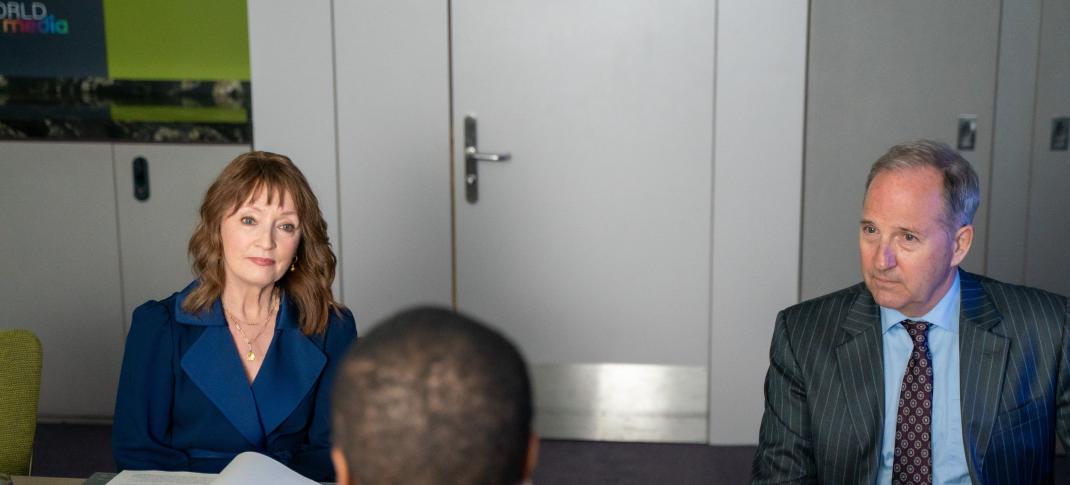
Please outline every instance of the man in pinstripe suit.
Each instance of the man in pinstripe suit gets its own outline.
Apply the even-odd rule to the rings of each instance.
[[[972,218],[980,201],[979,180],[967,161],[946,145],[925,140],[893,147],[873,165],[868,179],[859,231],[863,283],[785,309],[777,315],[766,382],[766,404],[753,471],[753,483],[926,483],[1024,484],[1051,483],[1056,436],[1070,450],[1070,309],[1066,298],[1040,290],[1002,283],[957,269],[973,239]]]

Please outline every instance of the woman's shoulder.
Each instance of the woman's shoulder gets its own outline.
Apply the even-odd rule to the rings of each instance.
[[[332,309],[328,313],[328,319],[326,331],[326,335],[328,339],[338,339],[351,340],[355,338],[357,332],[354,314],[347,307],[340,306]]]
[[[329,319],[328,321],[329,325],[340,324],[344,324],[355,325],[355,318],[351,310],[343,305],[339,304],[337,307],[333,308],[329,311]]]
[[[176,307],[180,304],[183,296],[188,292],[188,288],[172,294],[168,297],[161,300],[149,300],[135,308],[132,315],[131,325],[132,329],[136,326],[166,326],[174,323]]]

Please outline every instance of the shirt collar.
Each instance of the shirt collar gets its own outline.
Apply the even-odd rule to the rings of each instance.
[[[927,313],[919,318],[910,318],[896,310],[880,306],[882,332],[886,333],[893,327],[904,320],[924,321],[957,335],[961,298],[959,273],[956,269],[954,279],[951,286],[937,304]]]

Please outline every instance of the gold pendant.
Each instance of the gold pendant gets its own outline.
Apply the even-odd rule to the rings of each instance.
[[[246,358],[247,361],[254,361],[256,357],[254,353],[250,350]]]

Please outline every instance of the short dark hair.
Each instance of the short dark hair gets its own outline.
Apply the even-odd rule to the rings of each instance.
[[[341,365],[334,384],[332,429],[334,444],[342,451],[353,479],[361,485],[447,483],[489,485],[512,484],[522,482],[532,422],[532,396],[527,366],[517,348],[500,333],[470,318],[444,308],[420,307],[403,311],[378,325],[351,348]]]
[[[913,142],[896,145],[891,148],[873,164],[866,182],[867,193],[873,179],[880,173],[912,168],[931,167],[939,171],[943,178],[944,199],[946,208],[945,225],[952,231],[971,223],[981,200],[979,178],[969,162],[947,144],[930,140],[918,140]]]

